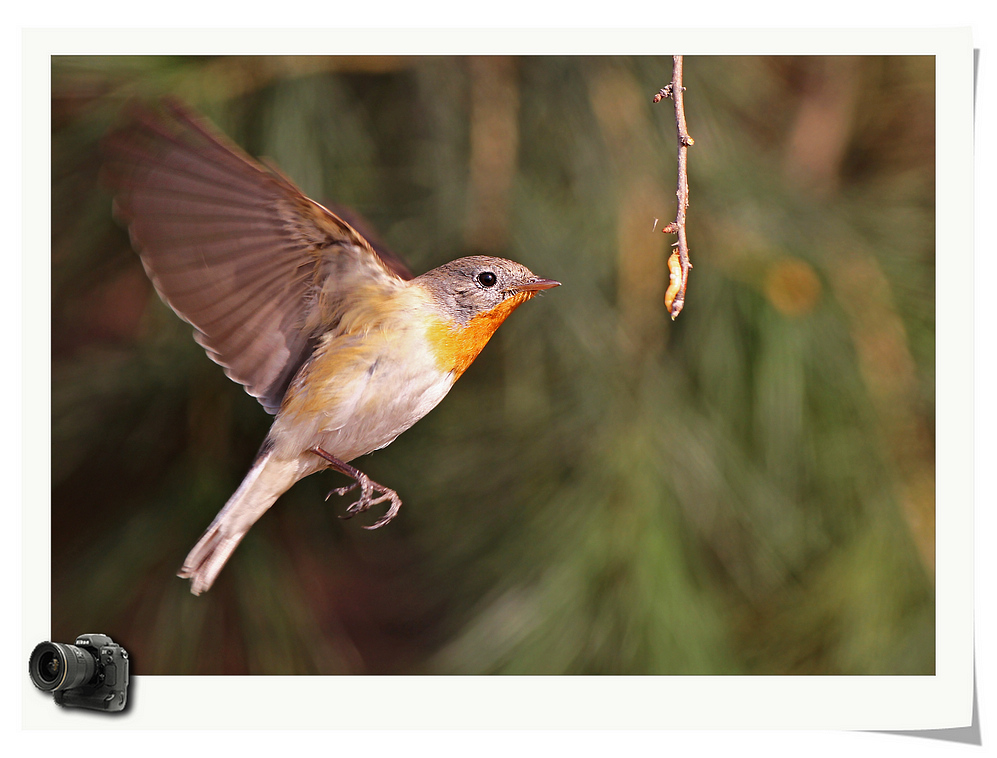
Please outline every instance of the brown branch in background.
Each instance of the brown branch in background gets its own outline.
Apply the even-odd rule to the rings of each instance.
[[[670,276],[670,283],[665,294],[665,304],[673,321],[683,309],[689,273],[691,267],[685,227],[686,219],[686,211],[689,205],[689,191],[687,171],[687,157],[688,147],[694,144],[694,139],[688,134],[684,109],[682,77],[683,71],[683,55],[673,56],[673,70],[671,83],[662,88],[653,98],[654,103],[660,102],[663,98],[672,98],[674,105],[678,141],[677,154],[678,171],[677,192],[677,211],[675,221],[665,226],[662,231],[666,233],[678,234],[677,249],[669,256],[668,265]]]
[[[666,333],[659,306],[667,282],[666,255],[662,257],[663,240],[655,234],[647,235],[646,218],[649,210],[668,208],[670,191],[661,183],[660,157],[655,148],[656,115],[647,108],[646,86],[642,84],[633,70],[618,59],[602,58],[592,65],[586,81],[587,96],[609,158],[609,179],[613,186],[613,212],[616,237],[616,300],[619,310],[616,326],[620,345],[630,359],[643,360],[644,356],[663,347]]]
[[[502,56],[474,56],[467,60],[471,82],[469,175],[468,180],[466,224],[464,238],[466,247],[482,254],[501,256],[508,246],[511,202],[517,164],[519,140],[519,94],[516,58]]]

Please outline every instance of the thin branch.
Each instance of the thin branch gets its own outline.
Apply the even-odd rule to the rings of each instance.
[[[683,309],[689,273],[692,266],[689,259],[689,252],[686,235],[686,211],[689,205],[689,189],[687,171],[687,157],[688,147],[694,144],[694,140],[688,133],[684,109],[682,77],[683,73],[683,55],[673,56],[673,70],[671,83],[662,88],[653,98],[654,104],[665,98],[672,98],[674,105],[678,143],[677,150],[678,178],[677,185],[677,211],[675,221],[665,226],[662,231],[666,233],[678,234],[677,250],[672,253],[668,261],[670,276],[670,283],[665,294],[665,304],[673,321]]]

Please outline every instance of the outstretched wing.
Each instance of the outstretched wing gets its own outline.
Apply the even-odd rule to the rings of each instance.
[[[234,381],[243,385],[271,414],[277,411],[290,380],[309,354],[322,326],[319,305],[349,295],[339,290],[363,283],[381,283],[388,287],[412,276],[391,254],[379,253],[350,224],[306,196],[278,172],[267,169],[178,103],[165,101],[156,107],[134,105],[128,125],[110,134],[104,142],[104,179],[115,194],[115,215],[127,224],[133,243],[157,291],[178,315],[195,327],[195,338]]]

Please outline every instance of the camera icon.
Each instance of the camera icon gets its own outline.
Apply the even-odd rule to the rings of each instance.
[[[29,659],[29,675],[33,684],[42,691],[52,692],[56,703],[60,705],[106,711],[120,711],[126,706],[129,675],[129,661],[127,652],[106,635],[96,634],[85,634],[77,637],[74,644],[42,642],[35,647]]]

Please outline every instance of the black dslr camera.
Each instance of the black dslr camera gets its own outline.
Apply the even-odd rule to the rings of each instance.
[[[99,634],[79,635],[74,644],[42,642],[35,647],[29,659],[29,675],[34,685],[43,691],[53,693],[56,704],[108,711],[120,711],[125,707],[129,673],[128,653],[108,636]]]

